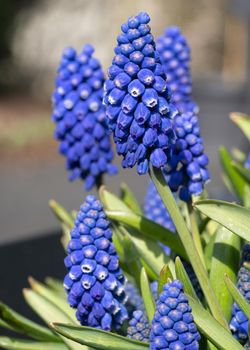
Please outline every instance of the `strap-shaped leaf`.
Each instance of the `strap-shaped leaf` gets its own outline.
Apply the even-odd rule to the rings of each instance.
[[[180,258],[177,256],[175,260],[175,267],[177,279],[178,279],[182,282],[184,287],[185,293],[189,295],[199,302],[200,304],[200,302],[192,284],[186,271],[182,263]]]
[[[152,221],[141,215],[138,215],[132,212],[118,211],[109,210],[105,212],[109,218],[124,224],[137,230],[143,235],[155,241],[159,241],[165,245],[169,246],[173,251],[177,252],[180,256],[186,257],[186,254],[180,240],[177,235],[166,229],[160,225]]]
[[[72,324],[72,321],[67,314],[60,309],[54,304],[47,299],[32,290],[28,289],[24,289],[23,293],[26,301],[33,310],[39,317],[45,321],[45,323],[49,324],[53,322],[61,322],[65,323]],[[68,339],[69,338],[62,337],[63,340],[71,350],[88,350],[88,348],[83,347],[76,343]]]
[[[233,300],[224,282],[224,273],[227,273],[233,281],[236,281],[236,277],[239,264],[240,255],[241,241],[240,237],[234,234],[230,231],[224,227],[220,227],[216,235],[212,259],[210,274],[210,280],[213,287],[216,295],[220,303],[224,315],[228,322],[231,317]]]
[[[64,336],[81,344],[89,346],[96,349],[109,350],[144,350],[149,349],[149,344],[134,340],[112,333],[89,327],[78,327],[61,324],[53,323],[51,326],[55,331]]]
[[[67,315],[70,319],[72,323],[79,324],[76,320],[75,313],[73,309],[69,306],[66,300],[66,296],[64,299],[55,292],[51,290],[47,287],[41,283],[30,277],[29,279],[29,283],[30,283],[32,289],[45,298],[54,304],[60,309],[67,314]]]
[[[151,290],[149,282],[145,268],[143,267],[141,270],[140,280],[141,284],[141,292],[146,310],[148,317],[149,321],[152,322],[154,316],[155,310],[155,304],[153,296]]]
[[[49,205],[53,212],[60,222],[61,222],[65,224],[71,229],[74,224],[74,219],[70,213],[62,206],[57,202],[55,200],[51,199],[49,202]]]
[[[240,128],[249,141],[250,141],[250,116],[242,113],[236,112],[234,112],[230,114],[230,116],[231,120]]]
[[[63,282],[61,280],[50,277],[46,277],[45,280],[46,285],[51,289],[58,294],[63,297],[65,297],[65,293],[63,285]]]
[[[192,313],[194,318],[194,320],[200,331],[203,335],[215,345],[218,349],[223,350],[227,350],[231,349],[236,350],[244,350],[244,348],[232,335],[229,331],[228,331],[217,321],[212,316],[198,301],[191,297],[192,296],[187,295],[189,300],[189,303],[192,309]]]
[[[133,192],[126,183],[121,183],[121,198],[132,211],[138,214],[142,214],[142,211],[140,206]]]
[[[46,342],[37,342],[26,340],[17,339],[13,339],[8,337],[0,337],[0,348],[4,349],[13,350],[69,350],[69,348],[64,343]]]
[[[233,167],[248,185],[250,185],[250,171],[245,168],[245,167],[238,163],[234,162],[232,164]]]
[[[237,197],[242,201],[244,201],[244,190],[245,182],[232,165],[233,160],[230,154],[226,148],[222,146],[221,146],[219,150],[219,153],[222,166],[225,174],[230,182],[232,188]]]
[[[169,280],[173,280],[173,275],[169,266],[170,265],[164,265],[161,271],[160,270],[160,275],[158,281],[158,289],[157,291],[159,296],[163,289],[163,287]]]
[[[245,240],[250,241],[250,210],[243,207],[239,205],[230,203],[225,201],[217,200],[205,200],[194,203],[195,207],[204,214],[220,224],[225,227],[229,230],[238,235]]]
[[[228,289],[228,290],[237,304],[238,304],[240,308],[248,319],[249,321],[250,319],[250,305],[242,295],[232,281],[227,274],[225,274],[224,279],[226,286]]]
[[[3,303],[0,303],[0,318],[15,331],[26,335],[34,339],[39,340],[54,342],[61,342],[60,338],[56,335],[49,329],[42,326],[34,322],[19,314],[13,310]]]

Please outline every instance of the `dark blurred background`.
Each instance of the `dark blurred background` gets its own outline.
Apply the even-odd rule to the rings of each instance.
[[[87,42],[92,43],[96,48],[96,56],[101,60],[105,71],[111,60],[116,36],[119,32],[121,23],[129,16],[143,10],[147,11],[151,16],[152,31],[156,37],[163,32],[165,27],[174,24],[179,25],[190,43],[193,58],[192,67],[194,86],[194,96],[201,108],[200,121],[205,142],[206,150],[210,157],[211,182],[209,186],[210,197],[224,197],[228,196],[221,182],[217,148],[221,143],[230,148],[236,146],[247,152],[249,146],[241,133],[229,119],[229,112],[233,111],[250,112],[250,57],[250,4],[249,0],[127,0],[70,0],[0,0],[0,193],[0,245],[25,238],[34,238],[54,231],[58,226],[47,205],[49,199],[54,198],[69,209],[78,208],[85,195],[80,182],[68,183],[63,158],[57,154],[57,145],[53,138],[53,126],[50,120],[50,96],[53,90],[53,82],[55,73],[63,47],[71,45],[79,49]],[[107,186],[113,191],[118,191],[120,182],[125,179],[142,203],[147,180],[147,176],[139,177],[134,170],[121,171],[119,176],[106,180]]]

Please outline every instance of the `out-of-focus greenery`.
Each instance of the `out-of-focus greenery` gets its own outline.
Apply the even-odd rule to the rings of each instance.
[[[31,145],[37,144],[44,140],[51,137],[53,130],[53,125],[47,116],[43,118],[40,118],[37,117],[32,120],[30,119],[23,119],[17,120],[7,124],[5,121],[0,121],[0,148],[16,149],[20,149],[25,147]]]

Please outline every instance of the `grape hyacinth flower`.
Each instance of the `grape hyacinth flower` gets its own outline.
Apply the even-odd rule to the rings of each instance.
[[[126,306],[129,316],[130,315],[135,311],[138,310],[143,310],[145,309],[144,305],[143,300],[138,290],[133,283],[129,282],[127,282],[125,286],[125,292],[127,297],[127,301]]]
[[[59,148],[59,152],[66,157],[66,169],[70,172],[69,180],[72,181],[78,178],[84,180],[84,185],[86,190],[90,189],[95,185],[99,186],[102,176],[106,173],[110,175],[117,173],[117,168],[112,164],[113,154],[111,143],[106,120],[105,109],[102,103],[103,93],[104,74],[101,68],[99,61],[93,57],[94,48],[90,45],[85,45],[79,54],[72,48],[66,48],[63,53],[61,62],[57,72],[57,76],[55,82],[56,87],[52,97],[53,103],[53,108],[52,119],[56,125],[54,136],[60,143]]]
[[[165,284],[156,305],[156,311],[152,322],[152,326],[150,334],[150,350],[164,349],[175,350],[198,350],[200,337],[193,319],[192,310],[188,303],[188,300],[183,291],[183,284],[178,280]]]
[[[68,255],[65,259],[65,266],[69,270],[64,280],[64,286],[68,296],[68,302],[70,306],[77,309],[76,316],[82,325],[98,328],[109,331],[113,328],[118,330],[128,317],[127,311],[125,307],[126,299],[126,294],[124,290],[125,277],[119,266],[119,260],[112,241],[112,233],[109,227],[109,223],[103,210],[103,204],[93,196],[89,195],[81,206],[76,218],[74,226],[71,232],[71,238],[68,245]]]
[[[192,80],[190,68],[190,63],[191,59],[190,48],[185,38],[182,34],[179,28],[175,26],[172,26],[165,29],[164,34],[159,37],[156,42],[156,48],[159,54],[161,62],[169,84],[172,94],[172,100],[176,105],[181,113],[190,111],[197,113],[199,109],[196,103],[192,99]]]
[[[118,45],[115,49],[115,56],[108,71],[109,78],[105,83],[105,93],[104,102],[107,107],[107,115],[109,122],[109,126],[112,131],[118,154],[123,156],[122,166],[125,168],[134,167],[137,163],[137,170],[138,174],[147,174],[150,162],[155,168],[161,168],[167,163],[171,146],[175,140],[175,136],[172,125],[172,119],[177,113],[177,109],[170,99],[170,93],[158,54],[155,49],[155,43],[148,23],[150,19],[149,15],[144,12],[140,12],[137,16],[131,17],[121,26],[122,32],[117,38]]]
[[[148,342],[149,340],[150,329],[150,325],[146,314],[145,311],[140,310],[136,310],[135,312],[134,310],[132,317],[129,322],[129,325],[127,329],[127,337],[130,338],[144,342]]]
[[[250,153],[249,153],[244,164],[245,168],[249,171],[250,171]]]
[[[232,318],[230,324],[230,328],[233,334],[239,341],[243,343],[247,341],[248,337],[248,320],[247,318],[240,308],[237,303],[234,302],[232,310]],[[238,273],[238,277],[237,288],[247,301],[250,304],[250,271],[243,266],[243,263],[250,262],[250,244],[244,244],[243,250],[240,269]]]
[[[209,161],[208,157],[204,152],[203,140],[200,134],[200,129],[197,116],[191,112],[186,112],[181,115],[177,115],[174,120],[174,128],[177,138],[176,142],[173,148],[173,154],[165,169],[168,176],[168,184],[173,193],[179,190],[179,198],[186,202],[190,201],[193,195],[197,196],[201,194],[205,183],[209,182],[210,176],[207,167]]]

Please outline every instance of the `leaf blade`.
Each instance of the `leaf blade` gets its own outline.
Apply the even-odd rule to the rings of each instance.
[[[140,280],[141,292],[146,310],[150,324],[152,321],[154,316],[155,310],[155,304],[153,296],[151,290],[149,282],[146,271],[144,267],[142,267],[140,276]]]
[[[13,350],[42,350],[46,349],[53,350],[66,350],[70,349],[63,343],[47,342],[37,342],[26,340],[13,339],[8,337],[0,337],[0,347],[4,349]]]

